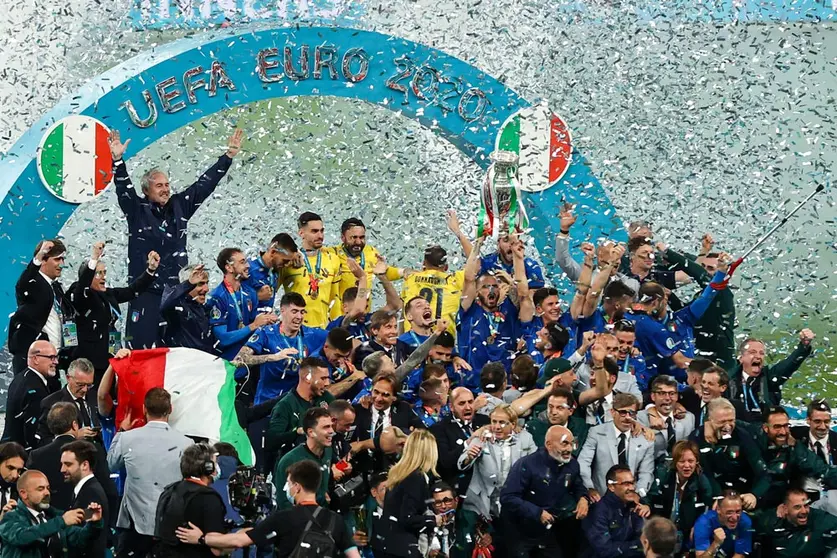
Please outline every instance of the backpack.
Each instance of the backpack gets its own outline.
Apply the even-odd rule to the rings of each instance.
[[[193,497],[201,492],[196,484],[181,480],[173,483],[165,487],[158,501],[156,511],[154,536],[164,544],[177,546],[180,542],[175,535],[176,529],[186,524],[186,509]]]
[[[332,535],[336,525],[335,518],[337,514],[331,513],[318,506],[314,512],[312,517],[306,525],[294,550],[288,558],[336,558],[338,555],[335,541]],[[317,520],[322,511],[329,516],[328,526],[324,528]]]

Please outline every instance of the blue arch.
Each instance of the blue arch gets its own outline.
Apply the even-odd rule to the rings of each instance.
[[[19,269],[27,262],[38,239],[55,236],[77,206],[59,200],[46,191],[39,180],[35,158],[39,142],[50,124],[75,112],[93,117],[132,140],[126,159],[171,132],[202,117],[235,106],[272,98],[303,95],[332,96],[356,99],[397,111],[442,135],[483,168],[487,168],[499,128],[512,113],[531,104],[502,83],[471,64],[425,45],[375,32],[333,27],[284,28],[235,34],[215,32],[173,42],[132,58],[103,74],[60,103],[26,133],[6,156],[0,176],[0,219],[3,229],[0,239],[0,254]],[[564,200],[582,205],[585,220],[576,225],[586,237],[623,237],[622,228],[608,197],[581,154],[575,151],[571,165],[559,184],[545,192],[525,195],[535,242],[548,271],[552,271],[552,238],[558,230],[557,214]],[[309,52],[309,78],[296,80],[285,77],[279,82],[265,83],[256,68],[259,53],[274,47],[279,53],[264,58],[279,65],[264,72],[269,76],[282,76],[284,47],[289,46],[293,71],[299,73],[303,45]],[[0,316],[14,312],[14,284],[19,273],[12,271],[1,276]],[[190,81],[210,83],[215,62],[216,94],[204,87],[194,91],[194,104],[189,100],[183,82],[186,71],[201,66],[203,73],[193,72]],[[143,96],[147,90],[158,115],[151,126],[139,128],[123,105],[129,101],[141,120],[150,113]],[[417,83],[422,99],[410,88],[410,79],[392,80],[407,63],[422,69]],[[169,102],[171,109],[182,101],[185,107],[173,113],[164,110],[160,95],[179,91],[180,95]],[[328,56],[334,59],[335,80],[328,65],[322,62]],[[173,77],[174,83],[158,92],[155,86]],[[315,60],[320,60],[319,80],[314,75]],[[222,86],[226,75],[235,88]],[[359,75],[368,62],[365,78]],[[407,92],[397,90],[403,84]]]

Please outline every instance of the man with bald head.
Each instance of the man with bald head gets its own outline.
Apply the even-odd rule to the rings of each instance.
[[[582,481],[578,462],[573,456],[576,442],[571,431],[564,426],[554,425],[547,431],[544,446],[534,453],[520,459],[512,466],[501,494],[501,516],[505,530],[504,535],[509,546],[511,557],[541,556],[546,557],[577,555],[576,536],[560,536],[578,528],[578,521],[586,517],[588,510],[587,492]]]
[[[459,470],[458,460],[461,455],[467,441],[476,430],[490,422],[488,416],[476,413],[474,394],[469,389],[462,387],[457,387],[451,393],[449,401],[451,409],[451,415],[446,417],[435,424],[430,428],[430,432],[435,436],[439,455],[437,469],[442,479],[456,490],[459,496],[464,496],[469,485],[473,469]]]
[[[6,408],[6,421],[2,441],[14,441],[24,446],[27,451],[39,447],[38,420],[41,414],[41,401],[50,394],[49,381],[57,375],[58,351],[49,341],[37,340],[30,345],[27,355],[27,368],[23,373],[15,376],[9,387]]]
[[[49,482],[44,474],[35,470],[28,470],[18,480],[17,487],[20,498],[17,507],[6,513],[0,525],[0,539],[2,543],[4,556],[33,557],[47,556],[51,558],[67,555],[65,549],[71,552],[84,550],[92,539],[97,536],[103,527],[101,505],[94,503],[89,504],[90,518],[85,520],[85,510],[78,508],[69,510],[65,512],[50,505],[50,495]]]

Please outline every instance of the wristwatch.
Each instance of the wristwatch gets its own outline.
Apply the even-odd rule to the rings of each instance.
[[[204,534],[202,534],[197,541],[199,545],[206,546],[206,535]]]

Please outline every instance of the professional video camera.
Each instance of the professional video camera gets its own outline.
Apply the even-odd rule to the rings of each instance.
[[[267,481],[264,475],[258,473],[254,467],[241,466],[230,476],[228,484],[228,491],[231,505],[239,514],[246,523],[253,524],[263,519],[270,513],[272,506],[272,484]]]

